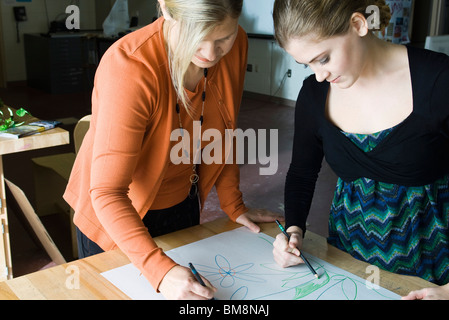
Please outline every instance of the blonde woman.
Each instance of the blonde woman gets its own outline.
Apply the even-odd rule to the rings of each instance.
[[[435,290],[426,290],[411,294],[408,298],[448,297],[449,291],[449,121],[449,56],[421,49],[388,43],[377,38],[372,32],[377,21],[382,29],[389,23],[390,11],[384,0],[276,0],[273,12],[275,35],[280,45],[299,63],[309,66],[315,72],[304,83],[297,100],[293,154],[285,185],[285,211],[287,231],[292,234],[290,244],[282,233],[275,241],[274,257],[279,264],[285,267],[301,263],[296,247],[300,248],[316,180],[324,156],[339,178],[331,207],[328,242],[357,258],[395,273],[418,276],[443,286]]]
[[[163,16],[153,23],[118,40],[103,56],[96,75],[92,99],[92,121],[78,155],[64,197],[75,210],[74,222],[77,226],[80,258],[119,247],[156,289],[169,299],[210,299],[215,291],[208,281],[205,288],[195,281],[191,271],[168,258],[151,237],[194,225],[199,223],[200,209],[212,187],[216,187],[221,207],[231,219],[257,232],[260,228],[254,223],[279,218],[269,211],[245,208],[239,188],[239,170],[236,164],[217,163],[191,165],[198,162],[189,146],[193,144],[193,121],[200,121],[202,133],[208,129],[226,130],[235,128],[242,95],[247,54],[247,38],[238,21],[242,6],[242,0],[158,0]],[[174,164],[169,154],[178,141],[171,141],[171,133],[177,130],[190,133],[190,141],[181,153],[190,161]],[[202,141],[202,148],[211,142]]]

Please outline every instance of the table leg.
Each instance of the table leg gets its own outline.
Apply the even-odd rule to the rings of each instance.
[[[7,213],[6,194],[3,165],[2,157],[0,154],[0,281],[12,279],[13,275],[12,270],[12,262],[10,246],[8,217]]]

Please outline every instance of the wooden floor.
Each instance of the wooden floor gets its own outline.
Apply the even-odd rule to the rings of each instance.
[[[278,169],[276,174],[264,176],[259,174],[259,168],[265,166],[258,163],[241,165],[241,183],[240,188],[243,193],[245,202],[248,207],[264,208],[283,213],[283,197],[285,176],[290,162],[293,131],[294,108],[291,102],[286,105],[265,96],[245,92],[239,117],[239,127],[243,129],[276,129],[278,136]],[[26,83],[15,83],[9,85],[7,89],[0,89],[0,98],[6,104],[16,108],[23,107],[36,117],[43,119],[63,119],[64,128],[72,132],[77,119],[90,113],[90,96],[88,92],[84,93],[53,95],[26,86]],[[43,250],[34,242],[18,220],[15,213],[9,209],[10,234],[14,276],[18,276],[44,268],[53,263]],[[35,204],[35,186],[33,176],[32,158],[48,155],[73,151],[73,144],[69,145],[8,155],[3,156],[5,176],[21,188],[27,195],[31,203]],[[336,178],[325,162],[317,184],[311,211],[308,222],[310,230],[323,236],[327,236],[327,223],[329,212],[329,207],[335,186]],[[72,260],[70,241],[69,221],[67,216],[58,212],[53,215],[42,217],[43,222],[52,237],[67,260]],[[202,215],[202,222],[206,222],[225,215],[220,210],[217,197],[214,190],[207,200]]]

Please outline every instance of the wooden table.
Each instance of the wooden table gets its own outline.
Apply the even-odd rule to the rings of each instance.
[[[78,260],[3,282],[0,282],[0,299],[126,299],[130,299],[99,274],[103,272],[129,263],[128,258],[118,249],[87,258]],[[365,272],[368,264],[354,259],[348,254],[328,245],[325,238],[308,231],[304,240],[304,251],[335,265],[365,279],[370,275]],[[231,222],[226,218],[221,218],[211,222],[155,238],[156,243],[163,249],[167,250],[209,237],[219,233],[231,230],[241,226]],[[420,278],[399,275],[380,270],[380,286],[390,290],[400,295],[405,295],[414,290],[435,285]],[[273,223],[260,224],[262,232],[274,237],[280,232],[277,225]]]
[[[61,128],[57,128],[19,139],[10,139],[0,138],[0,233],[0,281],[7,279],[11,279],[13,275],[10,246],[6,199],[6,195],[4,175],[2,155],[8,154],[56,146],[66,144],[70,142],[69,132]],[[22,120],[28,123],[39,119],[29,116]],[[5,106],[2,110],[5,114],[9,114]],[[11,108],[14,112],[16,111]]]

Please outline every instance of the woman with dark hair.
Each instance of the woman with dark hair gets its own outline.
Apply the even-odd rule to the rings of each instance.
[[[427,297],[449,297],[449,182],[449,100],[447,93],[449,86],[449,57],[435,52],[390,43],[379,39],[373,33],[375,26],[386,27],[390,18],[390,11],[384,0],[276,0],[273,12],[276,40],[299,63],[309,66],[316,73],[305,80],[297,101],[292,162],[286,178],[285,193],[285,214],[287,230],[291,235],[291,242],[282,233],[276,239],[274,253],[275,261],[285,267],[301,263],[296,246],[300,249],[317,177],[324,157],[339,178],[331,206],[328,242],[356,258],[395,273],[417,276],[443,286],[433,291],[426,290]],[[423,298],[425,294],[410,293],[407,298]]]

